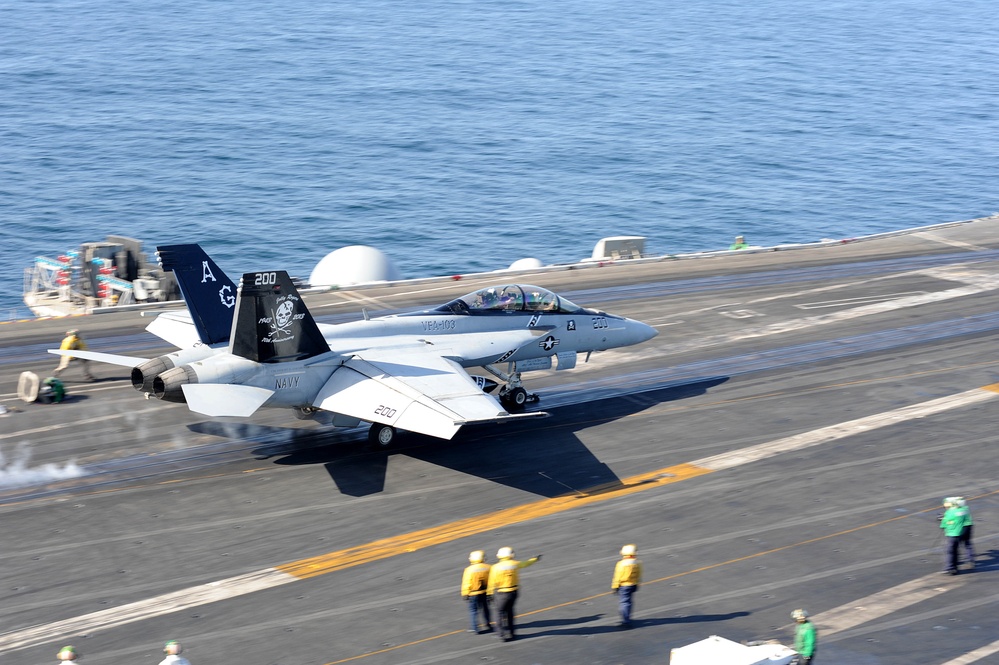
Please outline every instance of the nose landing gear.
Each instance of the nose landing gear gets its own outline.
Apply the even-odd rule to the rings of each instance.
[[[485,369],[505,382],[498,394],[498,398],[505,409],[511,413],[522,411],[527,404],[536,402],[540,399],[538,395],[527,391],[523,386],[520,372],[514,371],[510,373],[506,373],[491,365],[486,365]]]

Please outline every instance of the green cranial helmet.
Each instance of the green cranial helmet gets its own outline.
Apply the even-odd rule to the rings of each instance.
[[[72,646],[64,646],[57,654],[58,659],[62,661],[71,661],[75,660],[80,656],[76,649]]]

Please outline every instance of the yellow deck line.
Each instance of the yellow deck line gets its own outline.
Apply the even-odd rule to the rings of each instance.
[[[419,550],[513,524],[520,523],[587,505],[619,497],[710,473],[710,469],[688,464],[681,464],[654,471],[636,475],[622,480],[620,484],[598,487],[582,494],[566,495],[515,506],[497,511],[375,541],[354,547],[324,554],[277,566],[274,568],[300,579],[309,578],[365,563]]]

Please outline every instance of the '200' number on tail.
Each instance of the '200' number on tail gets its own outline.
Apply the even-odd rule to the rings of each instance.
[[[277,278],[276,273],[272,272],[268,273],[257,273],[255,277],[254,285],[257,286],[277,284]]]

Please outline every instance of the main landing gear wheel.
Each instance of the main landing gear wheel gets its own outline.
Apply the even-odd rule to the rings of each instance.
[[[529,400],[529,396],[526,390],[521,387],[516,387],[509,391],[503,395],[503,404],[509,411],[520,411],[524,409],[526,404]]]
[[[371,447],[377,449],[384,449],[389,447],[395,442],[396,436],[396,429],[388,425],[377,423],[371,425],[368,434],[368,440]]]

